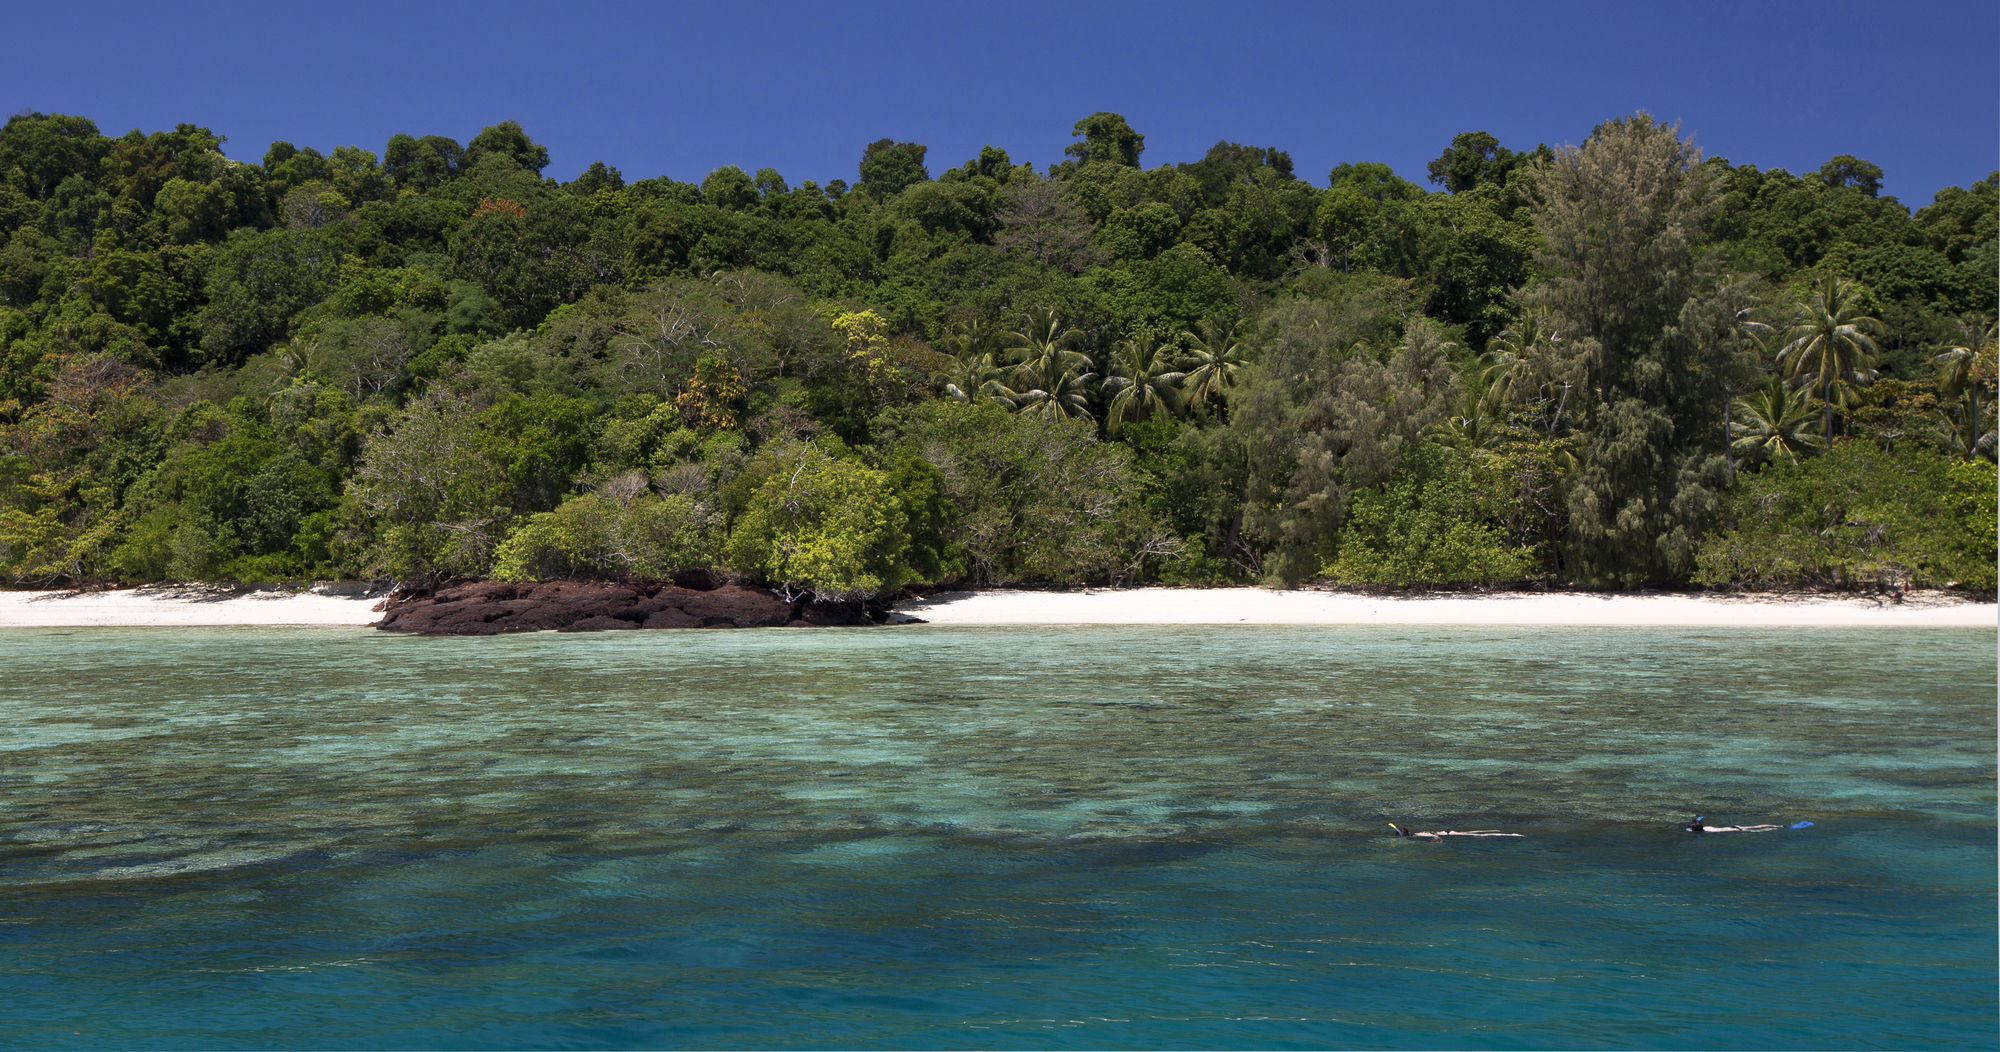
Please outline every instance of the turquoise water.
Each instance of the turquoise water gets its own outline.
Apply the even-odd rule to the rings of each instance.
[[[355,630],[6,630],[0,648],[0,1047],[1160,1047],[1991,1048],[1996,1046],[1995,635],[1991,630],[1856,630],[1300,628],[976,629],[918,628],[411,639]],[[1729,821],[1815,821],[1806,831],[1694,838],[1675,829],[1695,810]],[[1525,832],[1526,837],[1427,844],[1385,836],[1388,821]]]

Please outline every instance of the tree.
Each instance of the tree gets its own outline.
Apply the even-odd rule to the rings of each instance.
[[[1144,148],[1144,137],[1135,131],[1120,114],[1100,111],[1078,121],[1071,134],[1083,140],[1065,147],[1065,154],[1081,165],[1101,162],[1136,168]]]
[[[924,161],[927,150],[926,145],[883,138],[866,146],[859,165],[859,182],[856,187],[884,200],[895,196],[911,186],[930,179]]]
[[[949,366],[935,377],[942,392],[948,397],[961,402],[974,402],[990,400],[1007,402],[1011,393],[1002,380],[1005,371],[997,365],[992,352],[968,353],[952,359]]]
[[[1226,437],[1240,450],[1241,466],[1229,472],[1240,487],[1240,519],[1217,548],[1253,575],[1292,586],[1315,574],[1331,559],[1353,495],[1388,479],[1399,466],[1404,451],[1449,412],[1461,393],[1448,356],[1449,342],[1436,324],[1416,318],[1406,327],[1401,344],[1386,362],[1346,343],[1339,331],[1322,331],[1317,341],[1274,341],[1264,363],[1245,371],[1244,382],[1231,394]]]
[[[1184,385],[1192,404],[1206,408],[1226,405],[1231,389],[1235,386],[1242,371],[1249,363],[1249,348],[1234,326],[1224,326],[1212,321],[1204,321],[1197,331],[1183,333],[1190,345],[1182,366],[1186,369]]]
[[[1337,255],[1343,273],[1351,269],[1357,250],[1361,249],[1377,234],[1381,221],[1382,205],[1372,197],[1350,186],[1337,186],[1329,189],[1321,198],[1315,214],[1313,229],[1327,251],[1329,264],[1332,257]]]
[[[465,151],[456,140],[443,136],[429,135],[419,139],[404,133],[396,133],[387,143],[383,157],[383,169],[396,187],[426,191],[441,186],[459,174],[465,157]]]
[[[1502,145],[1489,132],[1480,131],[1462,133],[1454,137],[1449,148],[1427,165],[1428,180],[1454,194],[1482,185],[1504,185],[1508,173],[1521,162],[1522,158]]]
[[[908,526],[901,502],[892,491],[888,475],[853,460],[837,458],[807,443],[781,456],[783,461],[756,490],[743,514],[733,524],[726,547],[731,566],[755,573],[790,595],[809,593],[822,601],[846,601],[895,592],[907,577]]]
[[[546,147],[533,143],[517,121],[505,120],[485,128],[466,145],[462,165],[468,169],[477,166],[484,157],[491,155],[504,156],[521,169],[538,174],[550,163]]]
[[[713,507],[695,495],[638,493],[621,502],[608,495],[592,493],[572,498],[552,511],[533,515],[495,551],[494,577],[517,580],[624,577],[659,581],[681,570],[713,568],[719,560],[719,524]]]
[[[1405,586],[1462,586],[1520,582],[1530,575],[1534,564],[1526,551],[1509,547],[1488,495],[1501,487],[1494,466],[1469,451],[1452,450],[1426,441],[1409,450],[1396,474],[1381,486],[1357,494],[1338,544],[1338,556],[1325,567],[1326,576],[1345,583]]]
[[[1021,329],[1007,333],[1003,338],[1014,356],[1014,361],[1032,374],[1039,374],[1052,364],[1065,368],[1077,369],[1089,364],[1089,357],[1076,349],[1084,334],[1064,325],[1059,314],[1053,308],[1039,307],[1030,310]]]
[[[94,122],[79,116],[25,112],[12,115],[0,131],[0,173],[19,170],[26,194],[32,199],[48,198],[70,176],[93,177],[98,164],[111,147],[113,141],[101,135]]]
[[[1725,393],[1699,379],[1727,374],[1734,351],[1735,313],[1711,306],[1721,292],[1714,255],[1699,252],[1718,204],[1718,174],[1673,127],[1641,114],[1600,125],[1581,148],[1565,148],[1531,165],[1539,202],[1534,217],[1542,242],[1535,256],[1539,279],[1518,297],[1525,308],[1548,311],[1577,379],[1577,469],[1569,475],[1566,568],[1582,583],[1623,584],[1681,579],[1691,568],[1694,550],[1728,474],[1719,422]]]
[[[1992,594],[1996,577],[1995,468],[1989,461],[1956,461],[1909,443],[1887,452],[1870,440],[1844,439],[1826,453],[1794,464],[1782,462],[1746,478],[1724,508],[1723,526],[1702,541],[1695,580],[1706,584],[1748,587],[1827,587],[1949,586]]]
[[[1080,273],[1099,260],[1100,254],[1092,247],[1093,228],[1087,216],[1069,201],[1060,182],[1029,175],[1010,181],[1003,190],[996,218],[1002,227],[994,242],[1005,251],[1022,253],[1037,261],[1073,274]]]
[[[1844,153],[1831,159],[1818,170],[1819,179],[1830,188],[1852,188],[1871,198],[1879,194],[1883,171],[1879,166]]]
[[[340,240],[325,230],[241,232],[211,255],[206,271],[207,304],[199,314],[201,362],[235,364],[247,355],[265,350],[288,335],[294,315],[319,301],[335,288],[342,256]]]
[[[949,531],[973,581],[983,586],[1031,582],[1062,585],[1113,578],[1129,565],[1129,551],[1154,532],[1138,501],[1129,450],[1120,444],[1100,442],[1088,421],[1008,413],[997,405],[933,402],[895,412],[878,427],[888,447],[908,450],[936,468],[955,516]]]
[[[1109,373],[1101,386],[1109,396],[1105,412],[1107,432],[1116,437],[1126,422],[1145,420],[1158,415],[1172,416],[1178,412],[1181,403],[1180,386],[1186,374],[1174,368],[1168,356],[1171,346],[1161,346],[1150,334],[1142,333],[1120,343],[1114,348]]]
[[[1566,426],[1568,394],[1575,385],[1575,363],[1564,354],[1562,335],[1545,312],[1530,311],[1512,326],[1496,335],[1489,343],[1484,359],[1489,363],[1483,375],[1493,398],[1510,406],[1534,408],[1545,429],[1551,433]]]
[[[41,400],[10,421],[6,418],[19,408],[8,402],[0,416],[0,579],[26,585],[82,584],[102,574],[104,556],[116,542],[123,515],[120,497],[133,480],[134,468],[157,459],[157,450],[145,448],[157,440],[154,402],[139,369],[105,355],[64,355],[50,363],[54,373]]]
[[[1747,456],[1768,461],[1796,461],[1801,450],[1823,448],[1821,440],[1808,431],[1813,417],[1810,391],[1804,388],[1788,389],[1781,380],[1775,378],[1761,390],[1734,400],[1729,428],[1734,450]]]
[[[1932,360],[1937,373],[1940,400],[1937,432],[1954,454],[1968,460],[1978,455],[1993,461],[2000,453],[2000,434],[1994,427],[1995,388],[2000,386],[2000,342],[1994,322],[1988,318],[1955,320],[1955,340]]]
[[[1022,414],[1050,418],[1071,418],[1090,419],[1088,387],[1097,374],[1087,370],[1076,359],[1088,362],[1088,358],[1074,352],[1064,353],[1031,359],[1016,368],[1012,401]]]
[[[1996,355],[2000,355],[2000,331],[1992,318],[1954,319],[1954,330],[1951,341],[1933,359],[1941,396],[1954,399],[1969,385],[1993,388]]]
[[[454,577],[486,573],[508,512],[499,503],[507,472],[487,454],[491,443],[483,439],[478,415],[464,399],[434,389],[409,405],[368,440],[348,494],[360,516],[369,522],[377,539],[369,572],[385,572],[410,585],[427,586]]]
[[[1785,334],[1788,341],[1778,353],[1778,362],[1795,385],[1814,388],[1823,405],[1823,447],[1832,447],[1833,414],[1837,388],[1865,385],[1875,379],[1869,358],[1878,350],[1873,336],[1880,328],[1879,320],[1861,313],[1859,288],[1852,283],[1828,274],[1796,304],[1793,319]]]
[[[717,168],[704,177],[700,185],[703,202],[725,211],[741,211],[755,206],[760,199],[752,177],[735,165],[725,165]]]

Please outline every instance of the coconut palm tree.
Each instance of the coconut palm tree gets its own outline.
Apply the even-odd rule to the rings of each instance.
[[[1222,326],[1211,320],[1200,323],[1199,331],[1183,333],[1192,343],[1182,364],[1187,373],[1184,384],[1191,402],[1204,407],[1226,402],[1228,390],[1234,387],[1243,368],[1248,365],[1249,346],[1237,336],[1239,326]]]
[[[1049,361],[1059,361],[1067,366],[1081,369],[1089,365],[1089,358],[1075,348],[1083,335],[1078,331],[1064,326],[1056,312],[1048,308],[1036,308],[1029,312],[1027,323],[1022,329],[1004,334],[1003,341],[1011,352],[1014,364],[1029,368],[1030,372],[1041,374]]]
[[[1474,374],[1468,377],[1458,396],[1457,412],[1440,419],[1433,427],[1440,441],[1447,445],[1469,449],[1486,448],[1499,438],[1502,424],[1506,421],[1505,402],[1493,393],[1495,382],[1486,374]]]
[[[1960,319],[1955,323],[1957,330],[1955,343],[1943,349],[1933,360],[1937,372],[1940,393],[1947,399],[1956,399],[1968,384],[1991,387],[1994,379],[1992,374],[1996,353],[1996,344],[2000,344],[2000,332],[1992,319],[1977,316],[1973,319]]]
[[[1005,346],[1005,335],[994,323],[975,317],[953,326],[940,343],[941,348],[959,358],[969,354],[993,353],[997,355]]]
[[[1996,371],[2000,369],[2000,333],[1992,319],[1977,317],[1957,321],[1957,341],[1932,359],[1937,370],[1940,397],[1934,433],[1965,460],[1980,456],[1995,459],[2000,437],[1994,426]]]
[[[1973,384],[1965,384],[1956,399],[1939,405],[1935,410],[1937,418],[1931,429],[1934,436],[1951,449],[1954,455],[1966,460],[1981,457],[1991,460],[2000,460],[2000,430],[1996,430],[1993,400]]]
[[[1813,418],[1812,393],[1806,388],[1788,389],[1781,379],[1773,379],[1768,385],[1752,394],[1733,400],[1730,427],[1732,450],[1747,456],[1774,460],[1780,456],[1795,462],[1801,450],[1820,448],[1820,439],[1811,433]]]
[[[963,402],[973,403],[987,401],[1009,402],[1011,393],[1002,381],[1004,371],[995,362],[991,352],[952,358],[952,363],[935,375],[942,391],[947,397]]]
[[[1088,406],[1088,386],[1097,374],[1083,370],[1059,356],[1049,356],[1025,363],[1015,369],[1015,390],[1009,391],[1013,404],[1024,414],[1048,418],[1092,418]]]
[[[1536,311],[1525,316],[1518,322],[1493,337],[1484,356],[1488,363],[1483,373],[1484,389],[1490,397],[1508,405],[1522,405],[1540,396],[1543,388],[1556,371],[1555,350],[1557,335],[1550,327],[1546,316]]]
[[[1174,369],[1167,356],[1167,349],[1160,346],[1151,334],[1142,334],[1116,344],[1101,390],[1107,399],[1105,418],[1108,432],[1115,437],[1124,422],[1147,419],[1155,415],[1178,413],[1181,403],[1180,385],[1187,374]]]
[[[1875,375],[1870,366],[1870,357],[1879,351],[1872,335],[1882,327],[1878,319],[1860,313],[1860,290],[1851,282],[1828,275],[1796,307],[1792,322],[1784,334],[1788,341],[1778,354],[1778,363],[1795,386],[1815,388],[1823,406],[1823,445],[1831,447],[1833,410],[1838,388],[1849,389],[1872,382]]]

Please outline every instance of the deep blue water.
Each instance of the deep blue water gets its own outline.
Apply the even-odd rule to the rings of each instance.
[[[412,639],[351,630],[6,630],[0,647],[0,1047],[1994,1048],[1998,1043],[1994,631],[1341,628],[953,629],[927,628]],[[1799,832],[1693,837],[1676,828],[1698,809],[1717,821],[1815,821]],[[1527,837],[1420,844],[1386,835],[1389,820],[1428,828],[1507,828]]]

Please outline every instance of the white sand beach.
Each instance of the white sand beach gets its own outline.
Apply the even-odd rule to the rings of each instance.
[[[1442,594],[1394,596],[1307,590],[1145,588],[1070,592],[949,592],[899,604],[896,609],[938,625],[1025,625],[1070,624],[1124,625],[1219,624],[1316,625],[1406,624],[1411,625],[1690,626],[1786,627],[1841,626],[2000,628],[2000,607],[1933,593],[1913,593],[1900,604],[1853,596],[1683,595],[1567,593]]]
[[[0,628],[112,627],[367,626],[380,619],[380,595],[348,595],[278,590],[242,592],[183,586],[88,592],[54,591],[0,591]]]
[[[1566,593],[1443,594],[1395,596],[1308,590],[1142,588],[1125,590],[948,592],[899,603],[896,609],[936,625],[1196,625],[1219,624],[1312,625],[1406,624],[1411,625],[1691,626],[1789,627],[1840,626],[2000,628],[2000,607],[1933,593],[1912,593],[1902,605],[1856,596],[1678,595]],[[0,592],[0,628],[83,627],[364,626],[379,620],[381,596],[280,591],[235,592],[186,586],[91,592]]]

